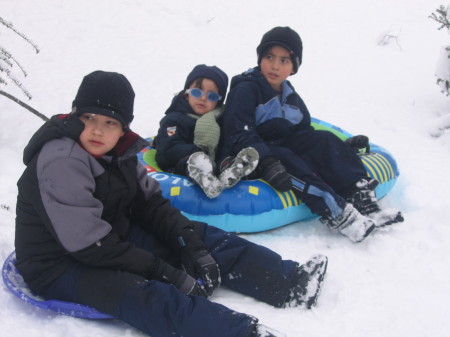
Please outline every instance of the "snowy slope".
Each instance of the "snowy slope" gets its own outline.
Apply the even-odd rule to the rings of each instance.
[[[34,97],[29,103],[47,116],[68,112],[83,75],[98,69],[121,72],[129,78],[136,93],[134,130],[144,136],[153,136],[173,94],[182,88],[187,73],[198,63],[216,64],[231,76],[255,65],[257,45],[263,33],[277,25],[288,25],[298,31],[304,42],[304,58],[299,73],[290,79],[305,101],[313,116],[337,125],[354,134],[365,134],[394,154],[402,174],[397,184],[381,205],[402,208],[406,221],[389,230],[379,232],[365,242],[355,245],[344,237],[332,233],[316,220],[287,226],[271,232],[245,236],[250,240],[272,248],[284,257],[301,261],[316,253],[329,256],[329,270],[318,305],[314,310],[276,309],[224,289],[217,291],[214,300],[257,317],[265,324],[285,332],[288,336],[331,337],[448,336],[450,304],[450,200],[449,196],[450,138],[448,133],[439,138],[429,136],[439,118],[450,111],[450,99],[441,94],[435,82],[434,73],[441,46],[450,44],[448,34],[437,30],[437,23],[427,17],[442,3],[437,0],[331,0],[313,1],[299,0],[199,1],[88,0],[70,1],[46,0],[0,0],[0,15],[29,36],[41,49],[38,55],[16,36],[0,27],[0,44],[12,51],[30,74],[22,81]],[[0,95],[0,261],[4,260],[14,248],[14,215],[17,181],[24,167],[21,160],[22,148],[43,121]],[[26,305],[15,298],[0,284],[0,334],[5,337],[20,336],[142,336],[139,332],[120,322],[88,321],[55,315]],[[6,89],[20,98],[22,93],[10,85]]]

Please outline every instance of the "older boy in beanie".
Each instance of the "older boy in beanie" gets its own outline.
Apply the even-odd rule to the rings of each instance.
[[[133,117],[134,91],[126,78],[119,73],[96,71],[84,77],[74,102],[71,114],[54,116],[35,133],[24,151],[25,170],[18,183],[18,191],[15,244],[18,269],[31,290],[44,298],[84,304],[124,321],[154,337],[176,336],[195,337],[249,337],[266,336],[266,328],[258,324],[255,318],[229,309],[208,299],[221,284],[233,290],[260,300],[276,307],[301,306],[309,308],[315,304],[327,266],[327,257],[318,255],[302,265],[290,260],[283,260],[273,251],[206,224],[188,220],[163,197],[158,183],[147,175],[144,167],[138,163],[137,154],[147,142],[129,129]],[[273,331],[272,336],[283,336]]]
[[[294,193],[308,205],[312,212],[318,214],[330,228],[338,230],[355,242],[363,241],[377,226],[388,223],[377,223],[374,219],[380,211],[374,191],[378,183],[375,179],[369,179],[362,163],[352,148],[329,131],[315,131],[311,125],[311,117],[305,104],[287,78],[297,72],[302,62],[303,45],[299,35],[289,27],[276,27],[265,33],[257,48],[258,66],[247,71],[233,78],[223,118],[224,142],[222,157],[232,155],[245,147],[253,147],[259,152],[260,161],[257,169],[260,176],[276,189],[282,191],[293,189]],[[400,212],[395,212],[389,223],[404,221]]]
[[[201,64],[194,67],[188,75],[183,89],[174,98],[164,117],[160,122],[160,127],[154,145],[157,149],[156,160],[159,166],[164,170],[172,173],[189,177],[198,184],[209,198],[215,198],[225,189],[232,187],[242,178],[248,175],[256,168],[258,161],[258,153],[252,148],[242,148],[233,160],[227,160],[227,166],[219,170],[215,162],[217,149],[220,141],[221,131],[218,121],[221,117],[223,109],[223,102],[226,96],[228,81],[227,75],[218,67]]]

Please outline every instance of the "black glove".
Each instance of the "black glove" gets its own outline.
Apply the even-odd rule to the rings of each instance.
[[[267,156],[262,159],[260,163],[261,175],[263,179],[276,189],[282,192],[286,192],[292,189],[292,183],[290,174],[286,170],[284,166],[275,157],[271,156]]]
[[[183,267],[188,274],[193,276],[197,278],[199,283],[201,283],[203,286],[207,296],[211,296],[214,290],[219,286],[221,281],[220,274],[219,266],[209,252],[205,249],[198,251],[190,251],[187,246],[182,252],[181,259]]]
[[[164,261],[160,259],[156,259],[156,266],[152,279],[171,284],[175,286],[179,291],[187,295],[194,295],[198,296],[207,297],[204,287],[191,276],[182,270],[173,267]]]
[[[184,227],[180,233],[179,232],[178,242],[181,248],[180,253],[182,266],[189,275],[201,282],[208,297],[211,296],[215,288],[217,288],[220,284],[220,271],[218,265],[214,259],[209,253],[200,237],[194,229],[196,223],[192,222],[191,225]]]
[[[359,135],[348,138],[345,142],[356,152],[359,152],[360,149],[365,149],[366,153],[369,153],[370,151],[369,139],[367,136],[363,135]]]

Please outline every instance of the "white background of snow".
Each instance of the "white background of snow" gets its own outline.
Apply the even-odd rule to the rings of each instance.
[[[134,130],[145,136],[153,136],[173,94],[182,88],[187,73],[198,63],[216,64],[231,76],[256,65],[255,49],[263,33],[277,25],[289,25],[300,33],[304,43],[304,58],[299,73],[290,79],[307,104],[313,116],[337,125],[352,133],[369,135],[372,142],[383,146],[393,153],[402,172],[397,185],[381,203],[385,207],[400,207],[407,220],[388,231],[378,232],[365,242],[355,245],[344,237],[333,234],[316,220],[292,225],[266,233],[245,236],[251,240],[268,246],[287,258],[303,261],[317,252],[329,256],[329,269],[318,305],[314,310],[277,309],[223,289],[218,290],[213,299],[236,310],[257,316],[262,323],[285,332],[288,336],[329,337],[448,336],[450,329],[450,200],[449,196],[450,140],[448,133],[439,138],[429,136],[438,126],[437,121],[450,111],[450,99],[441,94],[434,75],[440,48],[449,44],[446,32],[437,30],[438,24],[427,17],[442,3],[438,0],[353,0],[291,1],[285,0],[215,1],[148,1],[138,0],[116,1],[0,0],[0,15],[29,36],[41,49],[40,55],[33,54],[32,48],[4,28],[0,28],[0,44],[10,50],[30,73],[23,83],[34,97],[30,104],[45,115],[68,112],[83,75],[98,69],[121,72],[129,78],[136,92]],[[16,182],[23,170],[22,149],[42,121],[6,98],[0,96],[0,204],[11,208],[0,208],[0,260],[4,260],[14,248],[14,214],[16,195]],[[141,336],[139,332],[120,322],[90,321],[55,315],[24,304],[11,295],[2,284],[0,288],[0,335],[5,336],[77,336]],[[381,46],[377,43],[388,33],[398,37]],[[21,93],[10,85],[7,90],[21,98]]]

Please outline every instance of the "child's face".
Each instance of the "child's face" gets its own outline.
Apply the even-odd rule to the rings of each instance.
[[[97,114],[88,113],[84,113],[80,116],[80,120],[85,124],[85,127],[79,138],[81,144],[85,150],[94,156],[101,156],[113,149],[116,145],[120,137],[124,135],[122,125],[117,119]]]
[[[262,58],[260,66],[261,72],[265,78],[267,80],[274,90],[279,91],[281,90],[281,83],[287,79],[293,72],[294,67],[291,59],[289,51],[283,47],[279,46],[274,46],[265,53]]]
[[[206,98],[206,93],[210,92],[214,92],[219,93],[218,88],[214,81],[210,80],[211,79],[204,78],[200,89],[205,93],[201,97],[197,98],[187,93],[187,99],[189,104],[196,114],[202,115],[214,109],[217,105],[219,101],[213,102]],[[196,88],[195,80],[188,89]]]

